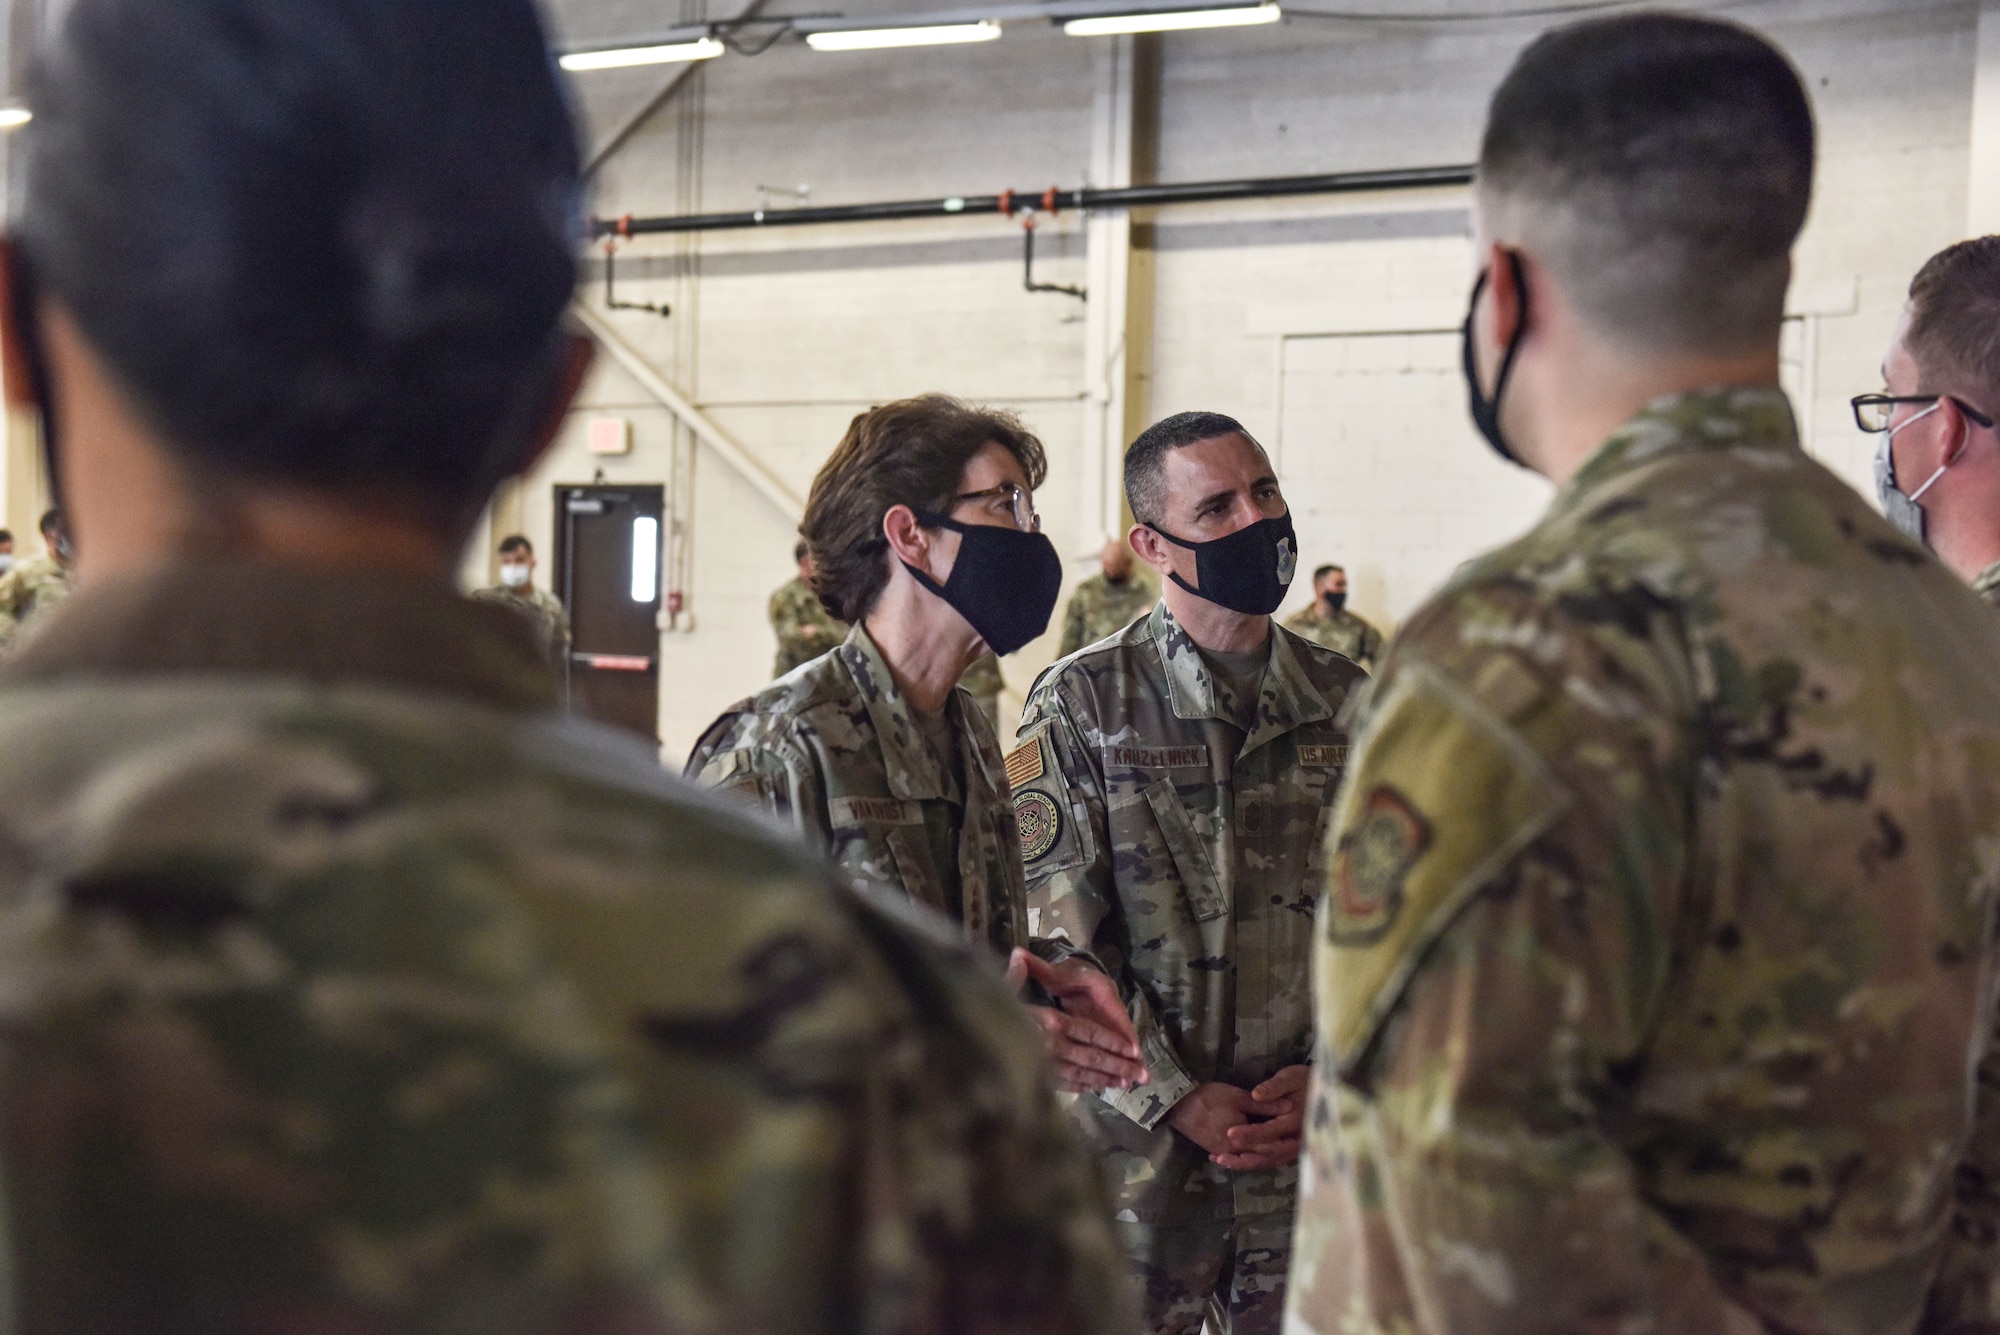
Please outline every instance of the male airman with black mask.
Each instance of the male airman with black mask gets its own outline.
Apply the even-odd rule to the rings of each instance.
[[[1290,513],[1266,454],[1236,420],[1213,413],[1181,413],[1142,432],[1124,457],[1133,551],[1162,578],[1163,600],[1147,617],[1048,670],[1029,698],[1022,743],[1007,760],[1027,868],[1031,932],[1091,951],[1117,978],[1143,1045],[1150,1083],[1077,1098],[1071,1110],[1109,1163],[1122,1238],[1144,1288],[1145,1329],[1155,1335],[1194,1335],[1209,1316],[1229,1335],[1275,1333],[1281,1319],[1312,1028],[1308,968],[1321,831],[1344,765],[1348,735],[1336,716],[1363,673],[1349,661],[1272,622],[1298,561]]]

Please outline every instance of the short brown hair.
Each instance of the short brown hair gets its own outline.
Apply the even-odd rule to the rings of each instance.
[[[1032,490],[1043,484],[1047,469],[1043,446],[1013,413],[971,406],[946,395],[929,394],[877,407],[858,415],[814,481],[800,528],[814,561],[813,588],[832,615],[851,624],[864,618],[876,604],[889,576],[882,525],[888,511],[899,503],[918,511],[949,512],[969,462],[988,444],[999,444],[1019,462]]]
[[[1904,342],[1918,365],[1920,393],[1961,393],[1988,416],[2000,411],[2000,236],[1986,236],[1954,244],[1934,256],[1920,270],[1910,286],[1910,320]]]
[[[1817,138],[1810,103],[1797,73],[1777,47],[1742,25],[1696,15],[1650,12],[1587,20],[1548,31],[1527,47],[1492,98],[1478,164],[1478,201],[1496,241],[1525,243],[1552,271],[1591,326],[1633,348],[1714,353],[1760,347],[1779,333],[1793,245],[1808,214]]]

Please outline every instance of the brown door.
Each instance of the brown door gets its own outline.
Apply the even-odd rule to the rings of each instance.
[[[557,522],[556,583],[569,614],[573,637],[568,689],[574,711],[657,742],[661,527],[665,498],[661,486],[556,486],[554,491]]]

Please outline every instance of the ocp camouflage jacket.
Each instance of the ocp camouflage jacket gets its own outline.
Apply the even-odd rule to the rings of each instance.
[[[1028,868],[1030,931],[1092,951],[1121,984],[1151,1072],[1151,1084],[1072,1100],[1073,1113],[1109,1161],[1120,1218],[1159,1224],[1198,1222],[1289,1208],[1297,1179],[1294,1167],[1231,1173],[1164,1124],[1169,1110],[1199,1083],[1216,1080],[1250,1088],[1285,1066],[1307,1062],[1312,1042],[1308,968],[1320,842],[1347,752],[1347,732],[1337,717],[1349,692],[1366,678],[1352,663],[1275,625],[1256,709],[1257,726],[1248,736],[1226,718],[1243,716],[1219,692],[1193,643],[1163,604],[1122,633],[1050,667],[1028,700],[1022,743],[1007,759]]]
[[[945,766],[925,739],[885,662],[864,629],[857,624],[841,647],[796,670],[725,712],[700,739],[685,769],[689,779],[747,798],[780,819],[852,877],[899,893],[958,922],[968,938],[1003,954],[1028,943],[1025,891],[1018,840],[997,741],[985,716],[961,686],[945,705],[960,757],[959,774]],[[957,866],[939,866],[928,822],[958,825]]]

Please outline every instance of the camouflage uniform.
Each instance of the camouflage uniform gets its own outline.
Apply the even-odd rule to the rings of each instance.
[[[0,644],[10,641],[20,629],[62,602],[69,594],[67,572],[52,556],[43,555],[21,562],[0,579]]]
[[[831,881],[752,823],[659,772],[651,750],[556,713],[521,622],[424,584],[251,566],[201,566],[157,573],[81,593],[0,674],[0,1059],[13,1330],[119,1332],[717,1332],[1110,1331],[1130,1314],[1101,1191],[1046,1088],[1038,1038],[961,947]]]
[[[1758,1331],[1871,1335],[1913,1329],[1942,1256],[1973,1103],[1970,1057],[1986,1044],[1995,1011],[1991,917],[2000,870],[2000,625],[1964,586],[1799,449],[1787,400],[1774,388],[1666,397],[1637,414],[1566,483],[1535,530],[1462,570],[1402,631],[1376,680],[1337,813],[1315,965],[1320,1039],[1290,1308],[1297,1332]]]
[[[1135,570],[1124,582],[1114,583],[1101,573],[1082,582],[1073,593],[1067,605],[1057,658],[1065,658],[1082,648],[1118,632],[1149,611],[1159,596],[1153,582]]]
[[[1329,612],[1322,600],[1317,600],[1284,622],[1287,628],[1365,667],[1373,668],[1381,652],[1384,637],[1373,625],[1345,608],[1337,612]]]
[[[989,652],[976,661],[960,680],[959,686],[973,696],[975,703],[998,737],[1000,731],[999,698],[1006,685],[998,657]]]
[[[2000,605],[2000,561],[1982,570],[1972,581],[1972,588],[1980,597],[1990,604]]]
[[[545,658],[558,680],[566,680],[569,656],[572,642],[571,631],[563,604],[549,592],[531,587],[517,590],[501,585],[472,592],[471,598],[509,608],[519,614],[527,616],[534,627]]]
[[[945,716],[958,753],[955,765],[934,752],[866,629],[856,626],[839,648],[730,708],[704,733],[689,759],[685,773],[704,786],[739,794],[779,816],[841,869],[860,882],[889,888],[958,922],[969,940],[986,944],[1002,955],[1028,942],[1021,856],[998,743],[968,694],[960,688],[948,699]],[[940,856],[955,844],[955,860]]]
[[[846,627],[829,612],[805,579],[795,577],[772,594],[768,606],[769,621],[779,642],[772,678],[782,677],[796,668],[821,656],[839,644],[846,636]]]
[[[1922,1329],[1942,1335],[1989,1335],[2000,1328],[2000,1031],[1990,1040],[1977,1074],[1979,1121],[1974,1130],[1974,1149],[1958,1167],[1954,1180],[1955,1209],[1952,1242],[1933,1288]],[[1994,563],[1972,579],[1972,590],[1990,605],[2000,605],[2000,563]]]
[[[1197,1332],[1211,1294],[1225,1305],[1234,1332],[1277,1330],[1297,1167],[1230,1172],[1165,1123],[1170,1110],[1200,1083],[1217,1080],[1249,1088],[1310,1056],[1312,1018],[1308,971],[1321,839],[1347,752],[1347,732],[1335,717],[1362,674],[1351,663],[1274,626],[1250,735],[1228,720],[1249,716],[1216,682],[1195,646],[1163,604],[1123,632],[1051,667],[1037,683],[1027,706],[1022,745],[1007,758],[1029,876],[1030,930],[1092,951],[1121,984],[1152,1077],[1149,1085],[1074,1099],[1071,1111],[1109,1164],[1122,1234],[1146,1281],[1149,1329]]]

